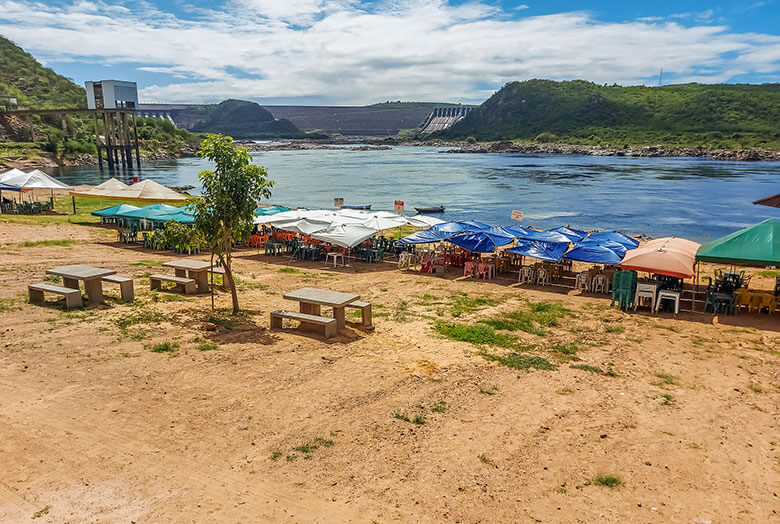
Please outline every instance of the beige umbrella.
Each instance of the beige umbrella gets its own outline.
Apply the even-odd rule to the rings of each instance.
[[[692,278],[695,273],[696,252],[700,245],[695,242],[674,237],[668,237],[649,242],[645,245],[635,249],[627,251],[620,265],[622,269],[646,272],[680,278]]]

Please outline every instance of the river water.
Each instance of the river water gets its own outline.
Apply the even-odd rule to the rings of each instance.
[[[457,154],[430,147],[397,146],[384,151],[316,150],[254,152],[254,162],[267,167],[271,179],[276,181],[270,203],[315,208],[332,208],[334,196],[344,198],[346,204],[371,204],[373,210],[392,210],[394,200],[405,200],[407,214],[414,213],[413,206],[445,205],[444,219],[474,219],[497,225],[509,224],[512,210],[524,211],[523,224],[546,228],[566,224],[587,230],[617,230],[657,237],[674,235],[705,242],[770,217],[780,218],[780,210],[751,204],[754,200],[780,192],[780,162],[727,162],[690,158],[639,158],[506,154]],[[177,160],[146,162],[140,176],[168,185],[200,187],[196,173],[212,164],[196,157]],[[96,184],[110,177],[107,170],[102,175],[96,166],[80,166],[53,172],[68,184]],[[117,176],[129,183],[131,175]]]

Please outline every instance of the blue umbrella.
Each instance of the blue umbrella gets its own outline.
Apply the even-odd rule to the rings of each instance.
[[[586,262],[599,264],[616,265],[622,261],[624,253],[620,254],[606,245],[596,242],[582,242],[577,244],[569,251],[564,255],[567,259]]]
[[[626,247],[626,249],[633,249],[639,246],[639,242],[638,241],[624,234],[614,231],[610,232],[604,232],[594,233],[587,236],[585,240],[602,241],[611,241],[619,243]]]
[[[567,237],[573,242],[578,242],[587,236],[588,233],[574,229],[564,226],[560,226],[558,227],[549,229],[548,231],[553,232],[559,233]]]
[[[474,221],[458,221],[456,222],[446,222],[433,226],[428,230],[437,232],[457,234],[490,229],[489,225]]]
[[[547,261],[558,262],[569,247],[569,242],[548,242],[532,240],[518,240],[517,245],[506,250],[507,251]]]
[[[513,237],[501,233],[495,230],[481,231],[455,236],[446,240],[449,242],[462,248],[472,252],[483,253],[491,253],[495,251],[497,247],[509,244],[515,241]]]
[[[140,209],[136,206],[131,205],[127,204],[121,204],[91,212],[92,215],[97,216],[105,217],[114,216],[122,213]]]
[[[512,236],[515,238],[525,240],[534,240],[546,242],[562,242],[569,243],[570,239],[561,233],[549,231],[539,231],[519,226],[510,226],[501,228],[504,233]]]

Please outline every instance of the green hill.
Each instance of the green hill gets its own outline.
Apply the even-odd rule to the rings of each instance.
[[[581,80],[558,82],[544,79],[508,83],[458,124],[437,135],[441,137],[464,139],[471,136],[479,140],[511,140],[584,144],[701,146],[711,148],[735,148],[757,147],[780,149],[780,84],[748,85],[718,84],[714,85],[690,84],[656,87],[634,86],[604,86]]]
[[[196,111],[205,113],[205,117],[191,129],[196,132],[221,133],[239,139],[297,138],[303,138],[308,136],[290,121],[285,119],[275,120],[272,114],[255,102],[230,99],[215,105],[199,106]]]

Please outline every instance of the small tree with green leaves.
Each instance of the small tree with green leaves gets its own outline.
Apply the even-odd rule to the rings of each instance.
[[[233,314],[238,313],[239,309],[238,297],[232,271],[232,250],[234,242],[248,239],[253,226],[253,212],[261,199],[270,197],[274,182],[267,178],[268,174],[264,167],[251,164],[251,157],[245,148],[235,145],[232,138],[218,134],[206,136],[197,155],[215,162],[215,169],[201,171],[198,176],[202,184],[202,194],[200,198],[193,198],[190,203],[195,207],[195,226],[202,234],[212,253],[212,264],[215,258],[224,269],[224,282],[232,296]],[[212,310],[214,305],[212,294]]]

